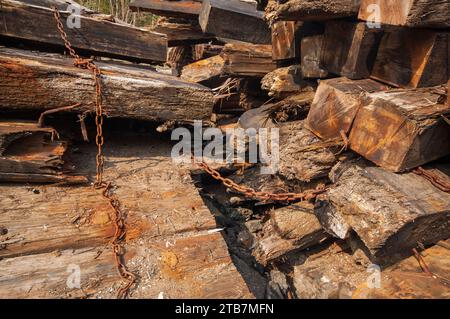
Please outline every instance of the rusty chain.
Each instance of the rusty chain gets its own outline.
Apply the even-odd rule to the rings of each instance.
[[[95,91],[95,122],[97,131],[96,136],[97,153],[96,158],[96,180],[94,184],[94,189],[103,189],[102,193],[103,197],[109,201],[109,203],[115,214],[114,219],[115,232],[112,242],[112,247],[119,276],[127,283],[118,290],[117,298],[127,298],[130,288],[136,283],[136,275],[129,271],[126,266],[124,258],[125,250],[123,245],[126,235],[126,231],[125,218],[121,208],[120,202],[115,195],[111,192],[112,187],[112,183],[107,183],[103,180],[104,164],[104,160],[103,147],[104,143],[103,130],[103,123],[104,117],[102,95],[101,70],[95,64],[92,59],[86,59],[82,58],[75,52],[64,28],[59,10],[55,7],[53,7],[57,27],[65,46],[71,56],[74,60],[74,65],[79,68],[88,70],[92,72],[94,77]]]
[[[444,192],[450,193],[450,183],[449,183],[445,181],[436,174],[430,171],[428,171],[422,168],[423,167],[419,167],[413,170],[413,172],[417,175],[421,176],[428,180],[431,184],[440,190]]]
[[[197,164],[199,168],[200,168],[207,173],[213,178],[219,181],[224,185],[229,188],[235,191],[244,195],[245,197],[255,199],[266,201],[269,200],[279,202],[296,202],[309,200],[315,198],[326,191],[326,189],[324,185],[319,186],[316,190],[312,190],[301,193],[274,193],[261,191],[257,191],[251,188],[246,186],[240,185],[231,180],[232,179],[222,177],[220,173],[216,170],[212,168],[207,164],[203,161],[200,163],[196,163],[194,158],[192,156],[192,163]]]

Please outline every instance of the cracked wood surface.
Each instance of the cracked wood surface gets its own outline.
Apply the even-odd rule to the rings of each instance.
[[[148,120],[178,120],[209,119],[213,106],[213,95],[210,89],[201,85],[184,81],[175,77],[155,72],[151,67],[130,65],[114,62],[107,62],[95,61],[96,65],[102,70],[103,96],[103,101],[107,115],[111,117],[121,117]],[[0,47],[0,110],[40,111],[78,103],[83,104],[72,111],[82,113],[93,109],[92,102],[94,98],[93,78],[92,73],[88,70],[75,67],[72,59],[56,54],[47,54]]]

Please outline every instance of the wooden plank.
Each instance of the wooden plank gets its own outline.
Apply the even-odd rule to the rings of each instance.
[[[300,203],[283,208],[276,209],[270,212],[267,221],[263,224],[262,237],[258,239],[256,246],[252,252],[258,262],[264,265],[279,259],[285,255],[294,252],[300,251],[321,243],[329,237],[322,228],[313,211],[313,205],[309,203]]]
[[[271,45],[241,44],[226,44],[221,54],[225,62],[222,74],[237,77],[262,77],[277,68],[276,63],[272,62],[272,49]]]
[[[218,37],[232,39],[257,44],[271,44],[271,33],[267,24],[264,19],[264,13],[256,10],[256,3],[251,3],[239,0],[203,0],[202,9],[199,18],[199,22],[203,32],[213,34]],[[245,27],[241,27],[244,20],[245,22]]]
[[[350,80],[346,78],[338,78],[321,81],[316,94],[306,121],[308,128],[315,134],[323,139],[328,139],[341,138],[340,130],[348,134],[358,109],[360,95],[385,90],[389,88],[373,80]]]
[[[220,77],[224,64],[223,58],[219,55],[213,57],[201,60],[188,65],[183,68],[181,76],[181,79],[192,82],[199,83],[205,85],[209,87],[218,87],[221,81]]]
[[[304,37],[301,42],[301,72],[303,77],[308,78],[326,78],[328,75],[328,71],[326,68],[322,68],[320,64],[321,62],[321,56],[323,53],[323,49],[324,35],[315,35],[317,36]]]
[[[395,172],[401,172],[429,162],[444,156],[450,153],[450,145],[447,141],[450,137],[450,128],[441,115],[450,114],[450,108],[444,104],[443,98],[445,91],[444,86],[440,87],[410,90],[406,89],[375,93],[369,94],[367,98],[363,100],[354,121],[349,137],[351,149],[378,165]]]
[[[371,76],[374,79],[382,81],[391,85],[406,88],[429,87],[446,83],[450,77],[449,46],[449,34],[444,32],[440,33],[432,30],[420,29],[402,29],[386,33],[382,38]]]
[[[160,74],[147,67],[140,67],[110,62],[95,62],[103,72],[103,83],[105,90],[103,102],[108,116],[153,120],[186,119],[204,119],[209,118],[213,108],[212,94],[210,89],[200,85],[187,82],[171,76]],[[80,112],[91,111],[93,96],[93,81],[91,71],[74,67],[72,59],[60,56],[25,51],[14,49],[0,48],[0,110],[46,110],[77,103],[81,103],[80,108],[74,108],[72,112]]]
[[[319,147],[314,147],[314,145],[319,145],[321,140],[304,127],[304,121],[295,121],[284,123],[280,127],[280,153],[279,174],[288,180],[298,180],[306,182],[326,177],[337,160],[330,148],[325,146]]]
[[[372,260],[382,264],[391,262],[397,255],[408,254],[419,242],[424,245],[434,244],[440,240],[448,238],[450,234],[450,194],[435,188],[427,179],[413,173],[399,174],[392,173],[377,167],[366,167],[362,164],[355,164],[350,162],[337,165],[330,175],[334,185],[327,190],[328,202],[335,208],[329,214],[339,215],[357,234],[369,251]]]
[[[302,92],[313,92],[316,86],[314,82],[304,79],[302,74],[300,65],[293,65],[291,66],[282,68],[278,68],[272,72],[268,73],[262,78],[261,83],[261,88],[269,93],[267,95],[282,99],[288,97],[288,96],[298,94]]]
[[[329,72],[352,79],[362,79],[370,76],[383,32],[379,29],[373,28],[369,28],[366,23],[357,23],[346,21],[337,20],[335,21],[328,21],[326,24],[323,42],[323,46],[321,52],[320,63],[323,68]]]
[[[150,12],[162,16],[163,16],[192,19],[197,19],[201,9],[201,1],[189,0],[179,0],[175,1],[167,0],[132,0],[129,5],[129,8],[133,11],[138,11]]]
[[[305,21],[319,21],[345,17],[353,17],[358,15],[359,7],[359,1],[349,0],[336,1],[320,0],[290,0],[286,1],[270,0],[266,10],[266,18],[270,21],[283,20],[294,21],[298,20]]]
[[[412,0],[361,0],[361,4],[358,19],[373,22],[378,22],[382,24],[394,25],[421,28],[450,28],[450,2],[443,0],[444,1],[424,0],[420,1]],[[375,13],[380,13],[376,21],[373,19]],[[377,12],[372,6],[377,5]]]
[[[97,54],[135,60],[165,62],[167,54],[167,39],[164,35],[125,25],[103,20],[99,20],[85,16],[80,16],[80,28],[64,28],[74,48],[85,50]],[[2,23],[0,27],[0,35],[47,44],[62,46],[63,42],[55,22],[53,10],[42,7],[28,5],[16,1],[4,0],[0,9],[0,13],[2,17]],[[70,12],[61,12],[62,21],[66,21]]]

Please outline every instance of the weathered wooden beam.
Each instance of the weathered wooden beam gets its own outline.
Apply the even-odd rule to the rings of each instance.
[[[32,183],[55,182],[78,183],[87,183],[87,178],[80,176],[72,176],[68,175],[70,169],[63,158],[67,150],[67,142],[53,139],[57,133],[53,128],[46,127],[44,128],[39,127],[37,123],[18,121],[0,121],[0,181],[5,182],[28,182]]]
[[[294,121],[281,124],[280,129],[280,153],[279,174],[288,180],[298,180],[305,182],[322,178],[327,177],[330,171],[335,164],[337,160],[331,150],[333,146],[322,145],[321,140],[309,131],[304,125],[304,121]]]
[[[262,78],[261,83],[261,88],[269,93],[267,95],[281,99],[285,98],[291,95],[297,94],[303,92],[312,92],[315,90],[316,84],[311,81],[303,79],[300,65],[293,65],[288,67],[280,68],[268,73]]]
[[[450,113],[450,107],[445,105],[443,97],[445,93],[445,87],[440,87],[409,90],[408,89],[388,91],[369,94],[362,102],[354,121],[349,137],[351,149],[378,165],[395,172],[401,172],[440,158],[450,153],[450,127],[442,116]]]
[[[324,0],[289,0],[285,1],[275,0],[270,0],[268,5],[266,8],[266,17],[269,21],[286,20],[318,21],[344,17],[352,17],[358,15],[359,7],[359,1],[351,0],[332,1]]]
[[[219,55],[213,57],[201,60],[193,63],[186,66],[182,69],[181,79],[192,82],[199,83],[206,86],[211,87],[218,87],[221,81],[220,77],[224,64],[223,58]]]
[[[203,33],[198,25],[175,23],[165,23],[158,25],[151,31],[157,33],[166,35],[168,42],[168,47],[180,46],[187,45],[193,45],[203,43],[207,43],[212,41],[216,38],[212,35]]]
[[[352,79],[362,79],[370,76],[381,39],[383,34],[381,30],[374,28],[369,28],[366,23],[358,23],[340,20],[328,21],[326,24],[320,60],[320,65],[329,72]]]
[[[325,140],[329,139],[342,138],[341,131],[347,135],[349,132],[359,107],[359,99],[362,94],[386,90],[388,87],[370,79],[360,80],[350,80],[346,78],[335,78],[321,81],[316,94],[306,121],[308,128],[315,134]]]
[[[130,2],[129,8],[133,11],[139,11],[150,12],[162,16],[163,16],[192,19],[192,20],[197,19],[200,13],[201,9],[201,1],[195,0],[180,0],[176,1],[168,0],[134,0]]]
[[[361,4],[359,14],[359,19],[373,23],[379,23],[383,24],[403,26],[419,28],[450,28],[450,3],[445,0],[423,0],[419,1],[415,0],[361,0]]]
[[[302,26],[301,22],[291,21],[278,21],[272,25],[272,58],[274,61],[278,61],[296,59],[300,58],[300,47],[299,30]]]
[[[238,77],[262,77],[277,68],[276,64],[272,60],[272,49],[271,45],[241,44],[226,44],[221,54],[225,62],[223,70],[223,74]]]
[[[383,263],[390,263],[395,258],[395,254],[409,254],[419,241],[423,246],[435,243],[450,236],[450,194],[435,187],[425,178],[414,173],[398,174],[392,173],[378,167],[368,167],[350,162],[346,162],[337,165],[329,176],[334,184],[327,191],[327,200],[333,209],[322,213],[319,219],[323,218],[327,215],[337,223],[342,220],[357,234],[369,251],[372,261]],[[348,233],[341,234],[348,238]],[[448,175],[446,183],[450,181]],[[333,218],[336,214],[340,218]],[[344,224],[342,228],[346,228]]]
[[[301,72],[303,77],[308,78],[326,78],[328,75],[328,71],[326,68],[322,68],[320,64],[321,56],[323,53],[323,49],[324,35],[315,35],[317,36],[304,37],[301,41]]]
[[[100,20],[86,16],[80,16],[80,28],[68,28],[65,22],[71,13],[62,11],[61,16],[65,31],[74,48],[85,50],[97,54],[135,60],[165,62],[167,54],[167,39],[164,35],[133,27],[104,20]],[[19,39],[35,41],[41,43],[62,46],[64,43],[56,26],[53,10],[45,7],[34,6],[11,0],[5,0],[0,7],[0,13],[2,17],[2,22],[0,26],[0,35]]]
[[[203,0],[202,9],[199,18],[199,22],[203,32],[213,34],[219,37],[232,39],[250,43],[261,44],[271,44],[271,34],[268,26],[264,19],[264,13],[256,10],[256,4],[238,0]],[[245,25],[242,24],[245,20]]]
[[[411,29],[406,28],[388,32],[382,38],[376,59],[370,76],[374,79],[382,81],[391,85],[406,88],[429,87],[446,83],[450,77],[449,46],[449,34],[444,32],[437,32],[432,30],[422,29]]]
[[[252,253],[257,261],[264,265],[281,258],[287,254],[305,249],[319,244],[329,238],[329,235],[324,231],[315,215],[313,211],[314,205],[305,202],[274,210],[269,212],[267,221],[263,224],[262,231],[262,237],[258,239],[256,246]]]
[[[171,76],[160,74],[147,67],[138,67],[116,63],[96,62],[99,68],[103,71],[102,80],[104,88],[103,97],[104,109],[110,117],[122,117],[149,120],[205,119],[209,117],[212,111],[213,103],[213,96],[211,91],[206,87],[181,80]],[[94,98],[92,73],[88,70],[75,67],[72,60],[55,54],[51,55],[14,49],[0,48],[0,110],[46,110],[77,103],[81,103],[80,108],[74,108],[72,112],[93,111],[92,102]]]

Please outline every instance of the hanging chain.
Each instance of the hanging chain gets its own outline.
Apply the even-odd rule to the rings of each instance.
[[[201,169],[207,173],[213,178],[219,181],[224,185],[229,188],[237,192],[242,194],[246,197],[265,201],[269,200],[273,201],[282,202],[296,202],[310,200],[315,198],[326,191],[325,185],[319,185],[315,190],[311,190],[300,193],[273,193],[269,192],[257,191],[251,188],[246,186],[240,185],[236,183],[230,179],[222,177],[220,173],[216,170],[210,167],[209,165],[202,161],[203,162],[197,164]],[[193,165],[195,162],[194,156],[192,157]]]
[[[118,272],[122,279],[126,282],[125,286],[120,288],[118,292],[117,297],[121,299],[127,297],[130,289],[136,282],[136,275],[130,272],[126,267],[124,258],[125,252],[123,245],[126,235],[125,218],[121,208],[120,202],[115,195],[111,192],[112,187],[111,183],[107,183],[103,180],[104,164],[103,144],[104,146],[103,127],[104,117],[102,95],[101,70],[95,64],[92,59],[85,59],[80,57],[73,48],[64,29],[60,13],[56,7],[53,7],[57,27],[65,46],[71,56],[74,60],[74,65],[79,68],[86,69],[92,72],[94,77],[95,91],[95,106],[96,144],[97,148],[96,161],[96,180],[94,184],[95,189],[103,189],[102,196],[108,200],[111,207],[115,213],[114,220],[115,231],[112,243],[113,251]]]
[[[412,171],[417,175],[421,176],[428,180],[431,184],[440,190],[444,192],[450,193],[450,183],[437,175],[437,174],[434,173],[426,170],[421,167],[416,168]]]

